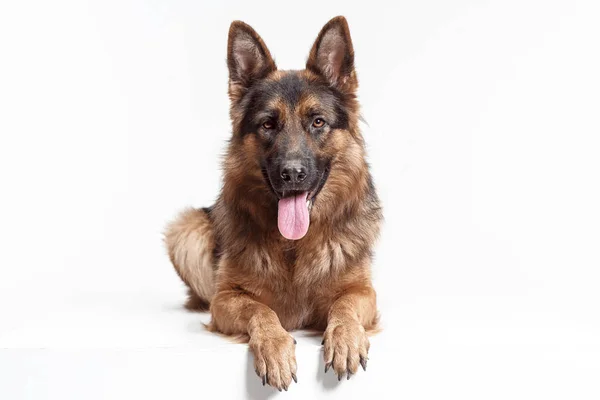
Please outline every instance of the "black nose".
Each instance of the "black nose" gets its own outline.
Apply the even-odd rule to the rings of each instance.
[[[291,162],[283,165],[281,171],[280,175],[284,182],[293,184],[302,182],[306,179],[307,175],[307,170],[304,166],[297,162]]]

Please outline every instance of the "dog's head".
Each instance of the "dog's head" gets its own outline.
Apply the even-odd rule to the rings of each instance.
[[[358,85],[354,67],[354,52],[347,23],[344,17],[336,17],[327,23],[320,32],[310,52],[305,69],[300,71],[279,71],[261,37],[248,25],[239,21],[232,22],[228,43],[229,91],[234,132],[232,142],[236,152],[235,162],[236,176],[250,193],[257,188],[248,186],[254,175],[254,182],[260,176],[262,187],[268,188],[270,196],[277,201],[279,231],[288,239],[301,239],[307,232],[312,208],[317,199],[330,187],[329,196],[335,196],[336,184],[327,181],[333,179],[332,169],[344,169],[345,178],[338,178],[337,189],[350,189],[362,166],[362,139],[357,129],[358,107],[355,94]]]

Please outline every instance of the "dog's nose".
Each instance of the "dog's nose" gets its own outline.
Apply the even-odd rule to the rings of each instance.
[[[297,162],[291,162],[283,165],[282,167],[280,175],[284,182],[293,184],[302,182],[306,179],[307,175],[307,170],[304,166]]]

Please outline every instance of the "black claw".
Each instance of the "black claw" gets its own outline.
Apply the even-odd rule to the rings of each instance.
[[[267,375],[265,375],[265,380],[266,384],[269,384],[270,386],[269,380]]]
[[[297,344],[297,342],[295,338],[293,338],[294,342],[294,344]]]
[[[295,373],[292,373],[292,379],[293,379],[296,384],[297,382],[297,377]]]
[[[262,376],[262,385],[265,386],[266,382],[266,375]]]
[[[321,343],[321,345],[324,345],[325,343],[325,339],[323,339]]]
[[[368,359],[361,356],[360,359],[360,363],[364,371],[366,371],[367,367],[367,361]]]
[[[338,376],[338,381],[341,381],[342,377],[342,376],[341,372]]]
[[[326,363],[325,366],[325,373],[327,373],[332,364],[333,363]]]
[[[282,392],[282,388],[278,388],[279,392]]]
[[[347,380],[350,380],[351,375],[352,375],[350,371],[348,371],[347,374]]]

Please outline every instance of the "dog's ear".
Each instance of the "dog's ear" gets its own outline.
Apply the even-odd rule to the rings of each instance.
[[[307,69],[324,76],[332,85],[345,92],[354,92],[358,84],[354,67],[354,52],[348,25],[346,19],[341,15],[330,20],[322,29],[313,45],[308,58],[306,66]]]
[[[253,28],[241,21],[233,21],[229,29],[227,61],[229,70],[229,92],[232,100],[237,100],[242,96],[244,92],[254,81],[265,77],[271,72],[276,70],[276,65],[268,49],[259,35],[255,32]]]

